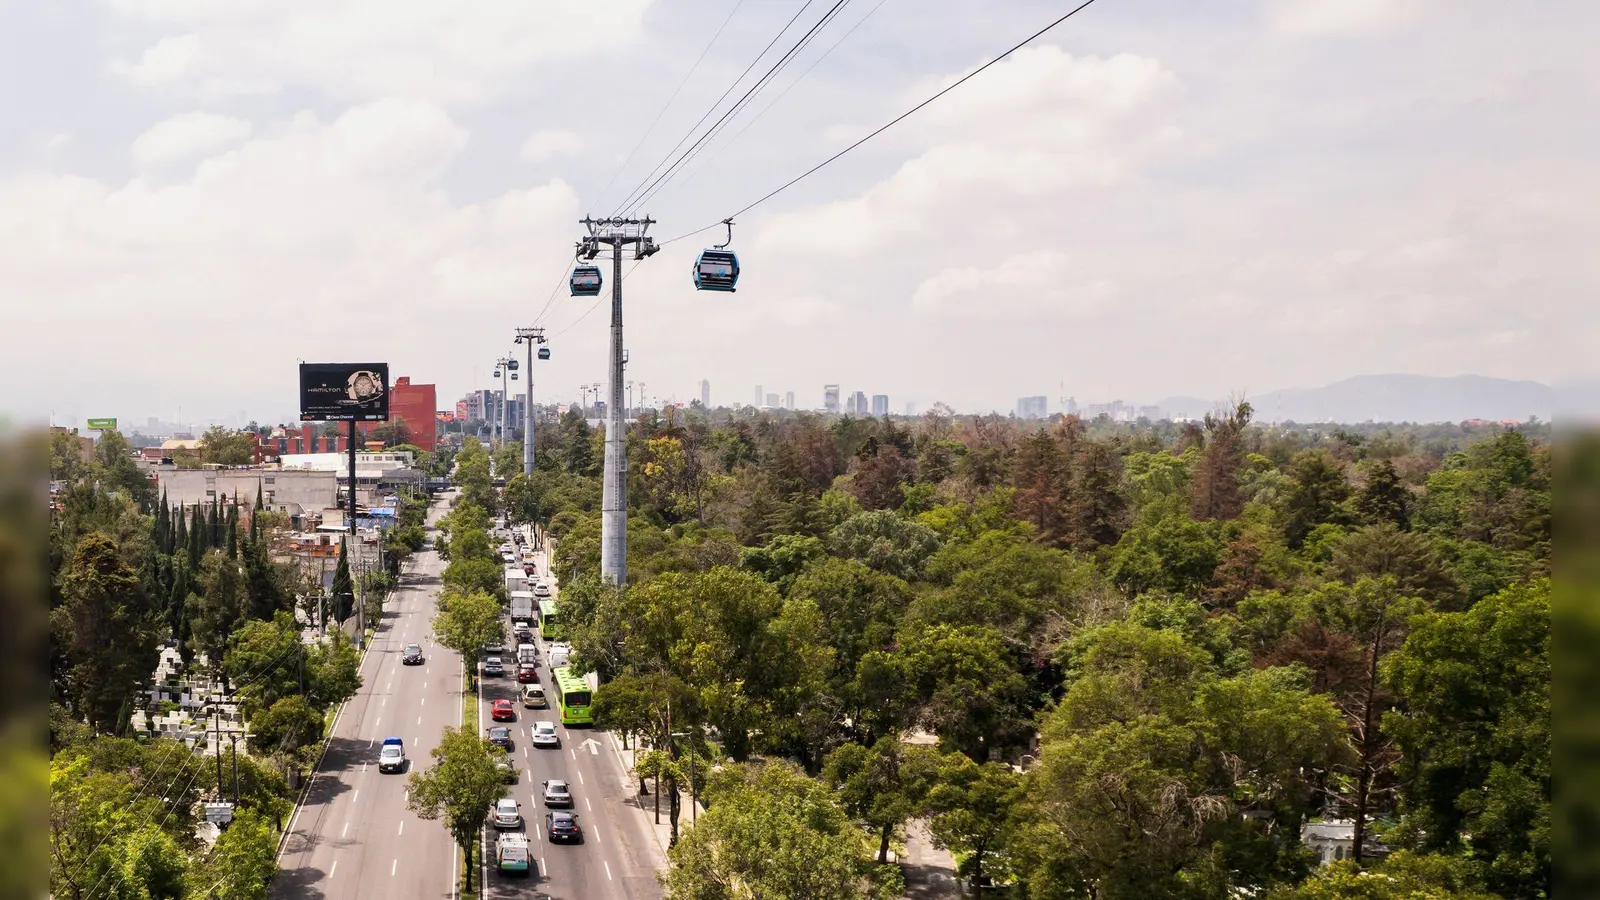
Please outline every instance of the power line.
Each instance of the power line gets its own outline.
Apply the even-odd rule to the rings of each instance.
[[[896,117],[892,120],[731,215],[710,224],[662,242],[661,247],[697,234],[718,226],[728,219],[736,218],[771,199],[912,115],[1053,29],[1092,4],[1096,0],[1085,0],[1081,4],[990,61]]]
[[[799,18],[814,0],[807,0],[800,9],[763,50],[734,81],[679,141],[626,197],[612,216],[620,216],[632,199],[644,185],[682,146],[737,86],[744,78]]]
[[[801,82],[823,61],[882,7],[888,0],[880,0],[876,5],[837,40],[771,102],[745,124],[732,138],[725,142],[685,178],[677,182],[678,187],[684,187],[709,166],[712,161],[725,151]]]
[[[815,24],[727,111],[687,150],[652,183],[633,205],[637,209],[669,182],[679,169],[691,158],[734,116],[738,113],[807,45],[821,29],[827,25],[850,0],[836,0],[834,6]]]
[[[648,138],[688,81],[699,67],[739,9],[744,5],[745,0],[738,0],[717,31],[703,50],[699,57],[683,78],[634,147],[599,194],[599,201],[595,205],[603,208],[605,196]]]

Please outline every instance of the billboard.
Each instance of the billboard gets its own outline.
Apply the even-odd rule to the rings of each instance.
[[[300,368],[300,421],[356,421],[360,422],[387,421],[389,417],[389,372],[387,363],[301,363]]]
[[[113,417],[111,418],[91,418],[87,420],[87,428],[90,430],[113,431],[117,429],[117,419]]]

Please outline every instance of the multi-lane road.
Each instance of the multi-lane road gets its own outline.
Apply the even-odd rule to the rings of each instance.
[[[406,808],[407,776],[378,772],[376,758],[384,737],[402,737],[412,770],[428,767],[444,727],[462,724],[463,663],[459,655],[429,641],[443,564],[434,551],[417,552],[388,605],[361,666],[362,688],[339,712],[324,755],[282,847],[272,893],[277,900],[359,900],[363,898],[438,900],[455,897],[462,858],[441,822],[421,820]],[[515,758],[522,775],[506,792],[521,802],[537,872],[524,877],[502,877],[492,869],[493,832],[478,874],[487,873],[487,897],[612,898],[616,900],[653,900],[661,895],[653,874],[660,855],[607,733],[561,728],[562,748],[534,750],[527,736],[533,720],[559,721],[559,710],[524,710],[518,705]],[[551,845],[544,823],[541,782],[556,778],[569,780],[586,840],[582,845]],[[518,682],[512,677],[483,679],[479,732],[489,725],[489,703],[500,697],[515,699]],[[423,646],[427,661],[418,667],[401,665],[401,649],[411,642]],[[427,514],[430,526],[446,511],[447,494]],[[541,678],[549,686],[548,652],[542,655]]]
[[[511,699],[518,717],[511,725],[515,742],[511,756],[522,772],[518,782],[506,791],[520,802],[537,874],[503,876],[493,869],[493,828],[490,832],[486,898],[516,898],[542,892],[553,898],[609,898],[613,900],[653,900],[662,894],[653,874],[659,853],[637,801],[637,784],[625,774],[615,752],[613,734],[563,725],[552,693],[550,709],[525,709],[517,702],[519,687],[512,666],[507,676],[483,679],[479,709],[482,729],[491,726],[490,707],[495,699]],[[549,839],[542,796],[543,783],[556,778],[568,782],[577,819],[584,832],[583,844],[554,844]],[[534,748],[529,737],[534,722],[554,722],[560,739],[560,748]],[[549,646],[540,641],[540,678],[548,693],[553,691]],[[551,584],[548,556],[542,553],[536,564],[539,576]]]

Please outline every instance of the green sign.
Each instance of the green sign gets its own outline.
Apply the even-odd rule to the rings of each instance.
[[[87,424],[88,429],[93,430],[116,430],[117,426],[117,418],[89,418]]]

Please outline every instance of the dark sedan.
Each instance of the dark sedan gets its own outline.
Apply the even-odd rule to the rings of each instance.
[[[511,728],[503,726],[496,726],[488,729],[488,738],[489,742],[504,749],[509,753],[514,752],[514,741],[511,735]]]
[[[550,840],[554,842],[569,841],[577,843],[581,843],[583,839],[583,834],[575,813],[560,811],[547,813],[547,824]]]

